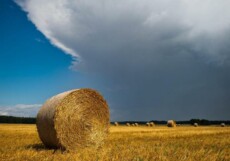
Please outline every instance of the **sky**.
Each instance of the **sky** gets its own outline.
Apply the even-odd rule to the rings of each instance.
[[[12,1],[2,0],[0,5],[0,115],[27,116],[34,117],[44,102],[52,96],[71,89],[82,88],[93,88],[99,91],[105,98],[109,104],[112,121],[137,120],[165,120],[169,119],[186,120],[193,118],[198,118],[218,120],[230,120],[230,12],[229,8],[230,2],[226,0],[173,0],[141,0],[48,0],[16,0]]]

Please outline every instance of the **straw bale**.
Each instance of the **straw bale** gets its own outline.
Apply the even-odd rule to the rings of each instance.
[[[119,123],[118,122],[114,122],[115,127],[116,126],[119,126]]]
[[[194,123],[194,127],[198,127],[198,123]]]
[[[176,122],[173,120],[168,120],[167,125],[169,127],[176,127]]]
[[[149,124],[151,127],[155,126],[155,123],[154,122],[150,122]]]
[[[110,121],[109,114],[109,109],[107,104],[103,97],[95,90],[91,89],[83,88],[85,89],[77,89],[65,92],[57,95],[49,99],[45,103],[41,108],[37,115],[37,121],[36,123],[39,136],[41,140],[45,145],[46,147],[66,149],[67,150],[75,150],[91,146],[97,147],[101,145],[105,139],[108,133],[109,125]]]
[[[221,127],[225,127],[225,123],[221,123]]]

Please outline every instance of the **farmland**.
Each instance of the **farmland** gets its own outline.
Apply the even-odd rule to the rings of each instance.
[[[177,161],[182,160],[186,161],[203,160],[208,161],[217,160],[224,161],[230,160],[230,127],[204,126],[195,127],[191,126],[182,126],[174,128],[169,128],[165,126],[159,126],[151,127],[141,126],[137,127],[115,126],[110,126],[110,133],[104,145],[98,149],[86,148],[76,152],[69,152],[45,148],[38,136],[35,125],[11,124],[0,124],[0,161],[15,161],[20,160],[24,161],[29,160],[33,161],[50,160],[60,160],[58,161],[66,160],[70,161],[72,160],[109,161],[150,161],[154,160],[171,161]]]

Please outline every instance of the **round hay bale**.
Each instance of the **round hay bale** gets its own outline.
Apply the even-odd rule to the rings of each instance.
[[[130,126],[130,123],[126,123],[126,126]]]
[[[46,147],[55,148],[59,148],[67,150],[76,150],[91,146],[97,147],[101,145],[108,134],[110,121],[109,114],[109,109],[107,104],[105,100],[96,90],[90,89],[84,88],[86,89],[78,89],[65,92],[57,95],[49,99],[45,103],[41,108],[37,115],[37,121],[36,123],[39,136],[41,140],[45,145]]]
[[[221,123],[221,127],[225,127],[226,126],[225,123]]]
[[[150,124],[149,121],[148,123],[147,121],[146,126],[148,126],[149,128]]]
[[[176,122],[173,120],[168,120],[167,125],[169,127],[176,127]]]
[[[135,126],[134,122],[132,125],[133,126]]]
[[[116,126],[119,126],[119,123],[118,122],[114,122],[115,127]]]
[[[198,127],[198,123],[194,123],[194,127]]]
[[[149,124],[151,127],[155,126],[155,123],[154,122],[150,122]]]
[[[136,126],[139,126],[138,123],[133,124]]]

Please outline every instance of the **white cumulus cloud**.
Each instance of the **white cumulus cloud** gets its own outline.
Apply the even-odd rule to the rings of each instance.
[[[15,104],[17,105],[5,106],[0,106],[0,115],[7,115],[14,116],[31,117],[35,117],[38,111],[42,105],[40,104]]]

